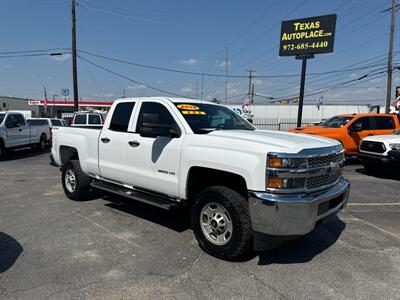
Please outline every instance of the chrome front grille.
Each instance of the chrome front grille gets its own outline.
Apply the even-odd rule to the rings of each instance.
[[[337,146],[318,149],[305,149],[296,154],[272,153],[267,155],[289,160],[290,166],[284,167],[267,167],[266,182],[266,190],[275,193],[310,193],[330,188],[339,182],[342,176],[343,163],[345,158],[342,146]],[[280,178],[284,180],[281,188],[268,187],[269,182],[269,178]]]
[[[308,167],[313,168],[321,167],[326,166],[333,164],[341,163],[344,159],[344,153],[335,153],[327,155],[312,157],[308,158],[307,161]]]
[[[341,176],[341,172],[338,172],[334,174],[326,174],[318,176],[311,177],[306,179],[306,188],[309,190],[313,190],[322,187],[330,185],[336,182]]]

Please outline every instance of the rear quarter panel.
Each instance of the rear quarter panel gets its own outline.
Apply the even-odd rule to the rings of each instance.
[[[62,147],[71,147],[77,150],[81,167],[85,173],[99,174],[98,157],[98,141],[101,130],[97,129],[91,129],[68,127],[57,127],[53,129],[53,140],[52,153],[56,163],[60,165],[66,162],[61,161],[61,157],[60,155]]]

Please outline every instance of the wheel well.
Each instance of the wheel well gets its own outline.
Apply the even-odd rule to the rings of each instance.
[[[5,146],[4,142],[2,138],[0,138],[0,146],[5,147]]]
[[[61,164],[63,165],[69,161],[73,159],[79,159],[78,151],[75,148],[67,146],[60,146],[60,156]]]
[[[208,187],[215,186],[224,186],[230,188],[234,190],[247,199],[247,187],[245,179],[241,176],[234,173],[213,169],[209,168],[199,167],[192,167],[189,171],[189,176],[188,176],[186,192],[187,196],[187,199],[191,200],[201,191]]]

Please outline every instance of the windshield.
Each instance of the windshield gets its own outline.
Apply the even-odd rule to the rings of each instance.
[[[199,134],[204,134],[216,130],[255,130],[255,127],[241,117],[236,113],[224,106],[208,104],[198,103],[193,104],[187,103],[174,103],[178,109],[190,126],[194,133]]]
[[[341,128],[345,126],[349,121],[353,119],[353,117],[345,117],[335,116],[337,117],[333,117],[325,121],[321,124],[323,127],[334,128]]]
[[[6,114],[0,114],[0,124],[3,122],[5,115]]]

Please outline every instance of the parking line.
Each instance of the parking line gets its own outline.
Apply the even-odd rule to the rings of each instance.
[[[400,206],[400,202],[393,202],[391,203],[347,203],[347,206]]]
[[[363,219],[358,218],[351,214],[348,214],[352,217],[357,221],[363,223],[372,227],[393,238],[394,238],[399,241],[400,241],[400,236],[399,236],[388,231],[378,226]]]

